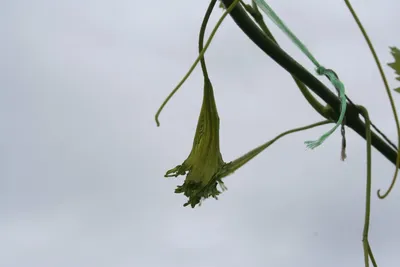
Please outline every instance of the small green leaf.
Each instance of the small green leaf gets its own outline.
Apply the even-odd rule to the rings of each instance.
[[[389,65],[395,72],[399,77],[396,77],[396,80],[400,81],[400,50],[396,47],[390,47],[391,51],[391,53],[393,56],[395,60],[394,62],[390,63],[388,63],[388,67]],[[397,88],[393,90],[397,91],[396,92],[400,93],[400,87]]]

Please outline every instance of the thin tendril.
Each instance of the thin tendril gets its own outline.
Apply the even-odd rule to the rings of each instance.
[[[329,120],[324,120],[326,121],[322,121],[305,126],[297,128],[292,129],[284,132],[276,136],[276,137],[265,143],[252,150],[240,157],[227,164],[225,168],[218,174],[218,177],[221,178],[225,177],[229,175],[244,165],[275,142],[281,138],[289,134],[310,129],[319,126],[331,123],[333,123],[333,121]]]
[[[235,0],[229,7],[221,17],[215,26],[210,35],[205,45],[203,50],[201,51],[199,55],[186,74],[178,84],[167,97],[162,104],[158,110],[155,116],[155,120],[157,124],[157,126],[161,126],[158,118],[165,105],[167,104],[172,97],[179,89],[191,74],[197,65],[200,60],[204,55],[209,46],[217,31],[221,24],[225,18],[234,8],[239,1],[240,0]]]
[[[377,267],[377,264],[373,254],[372,250],[370,246],[369,241],[368,242],[368,253],[372,263],[374,267]]]
[[[368,238],[370,218],[371,208],[371,191],[372,175],[371,171],[372,167],[371,154],[371,134],[370,121],[367,109],[362,106],[358,106],[365,120],[366,130],[367,152],[367,172],[366,193],[365,216],[363,234],[363,245],[364,251],[365,267],[369,267],[369,255],[372,254],[372,250],[370,253],[370,250]]]
[[[400,165],[400,125],[396,109],[390,89],[385,75],[382,68],[381,64],[370,39],[362,24],[354,10],[349,0],[345,0],[346,5],[351,13],[358,26],[362,33],[364,37],[373,56],[383,81],[392,109],[397,129],[398,141],[397,155],[396,166],[395,172],[393,176],[392,181],[387,191],[382,196],[380,193],[380,188],[377,192],[378,198],[383,199],[388,196],[395,184],[397,177],[398,172]]]

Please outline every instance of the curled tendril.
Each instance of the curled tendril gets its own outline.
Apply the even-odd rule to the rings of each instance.
[[[380,191],[382,190],[380,189],[377,190],[377,194],[378,198],[383,199],[387,197],[393,188],[396,182],[397,178],[398,169],[396,167],[396,170],[394,176],[390,185],[388,189],[385,194],[381,195]]]
[[[387,197],[390,193],[395,184],[400,166],[400,124],[395,105],[387,79],[384,73],[382,66],[372,43],[368,35],[356,13],[353,8],[349,0],[345,0],[346,5],[363,35],[366,42],[369,48],[377,66],[383,82],[385,87],[386,92],[391,106],[394,118],[396,124],[398,140],[397,156],[396,165],[396,169],[392,179],[392,181],[386,193],[382,195],[380,193],[380,188],[377,192],[378,198],[383,199]]]

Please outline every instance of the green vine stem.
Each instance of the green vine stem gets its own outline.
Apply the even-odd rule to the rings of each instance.
[[[239,1],[240,0],[234,0],[218,21],[211,33],[204,47],[199,54],[199,55],[186,74],[178,84],[167,97],[162,104],[158,110],[155,116],[155,119],[157,126],[160,126],[159,117],[160,114],[163,109],[172,97],[179,89],[191,74],[199,62],[201,58],[203,58],[204,55],[216,33],[221,24],[225,18],[233,9]]]
[[[368,112],[366,108],[362,106],[358,106],[361,111],[363,117],[364,117],[366,125],[367,155],[367,172],[366,193],[365,216],[363,233],[363,237],[362,241],[363,241],[364,254],[365,266],[369,267],[369,258],[371,254],[373,259],[372,251],[370,247],[368,239],[370,219],[371,207],[371,190],[372,176],[371,169],[372,171],[371,150],[371,132],[370,121]]]
[[[207,25],[212,12],[215,6],[217,0],[211,0],[211,1],[204,16],[204,18],[200,28],[198,44],[199,52],[199,54],[201,54],[204,48],[204,37]],[[204,52],[203,55],[200,59],[200,62],[204,78],[205,79],[209,80],[208,72],[207,69],[204,56]]]
[[[322,116],[326,118],[330,117],[329,116],[324,106],[312,95],[307,87],[299,80],[295,77],[296,76],[291,75],[303,95],[311,106]],[[278,45],[279,45],[274,37],[266,25],[262,15],[254,1],[252,1],[252,5],[246,4],[242,2],[242,4],[248,13],[253,17],[255,21],[260,27],[267,37],[269,38]]]
[[[388,96],[393,113],[396,125],[398,138],[398,149],[397,154],[396,167],[395,172],[390,185],[388,189],[385,194],[381,195],[379,190],[377,191],[378,197],[382,199],[389,195],[396,181],[397,176],[400,165],[400,125],[397,113],[396,108],[389,86],[385,75],[379,59],[370,39],[367,33],[358,17],[351,4],[349,0],[345,0],[345,3],[351,13],[367,43],[373,57],[378,68],[383,82]]]
[[[333,115],[340,114],[340,102],[337,96],[331,91],[321,82],[297,62],[265,35],[262,31],[251,19],[241,5],[236,5],[230,13],[230,15],[239,27],[254,43],[277,63],[282,67],[293,75],[306,85],[311,90],[325,101],[333,109],[334,113]],[[365,123],[358,118],[360,112],[355,105],[351,104],[348,107],[346,114],[346,125],[358,133],[361,137],[366,138],[365,133]],[[393,163],[395,164],[397,157],[397,151],[391,148],[389,144],[372,131],[372,145],[384,156]],[[234,0],[221,0],[225,6],[229,6]]]

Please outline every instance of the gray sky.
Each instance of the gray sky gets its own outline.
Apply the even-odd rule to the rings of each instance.
[[[196,56],[198,29],[209,1],[161,1],[157,2],[84,0],[52,1],[46,0],[28,1],[0,1],[0,34],[0,89],[0,267],[123,267],[128,266],[159,267],[324,266],[363,266],[362,237],[365,184],[365,141],[348,129],[348,161],[340,162],[340,133],[336,133],[315,151],[307,150],[302,141],[317,138],[332,126],[326,126],[284,138],[225,180],[228,190],[217,200],[209,199],[196,209],[182,207],[186,197],[173,193],[175,187],[183,182],[184,177],[164,179],[165,171],[182,163],[190,151],[201,103],[202,74],[198,68],[160,115],[161,127],[157,128],[153,117],[159,105],[186,72]],[[230,161],[285,130],[321,120],[305,101],[290,76],[257,48],[228,17],[223,23],[206,56],[221,120],[221,149],[225,161]],[[270,4],[323,65],[337,72],[353,100],[368,107],[372,120],[395,141],[396,134],[391,112],[378,71],[359,31],[343,1],[284,1],[272,0]],[[370,242],[380,267],[398,266],[400,259],[399,217],[400,184],[384,202],[374,194],[378,188],[387,189],[395,167],[374,150],[373,157],[373,194]],[[370,35],[383,63],[392,61],[388,46],[399,45],[400,1],[355,0],[353,4]],[[266,20],[283,48],[312,72],[314,67],[277,28]],[[393,71],[384,65],[392,88],[396,86]],[[216,8],[210,26],[214,24],[223,11]],[[395,101],[400,105],[398,94]]]

